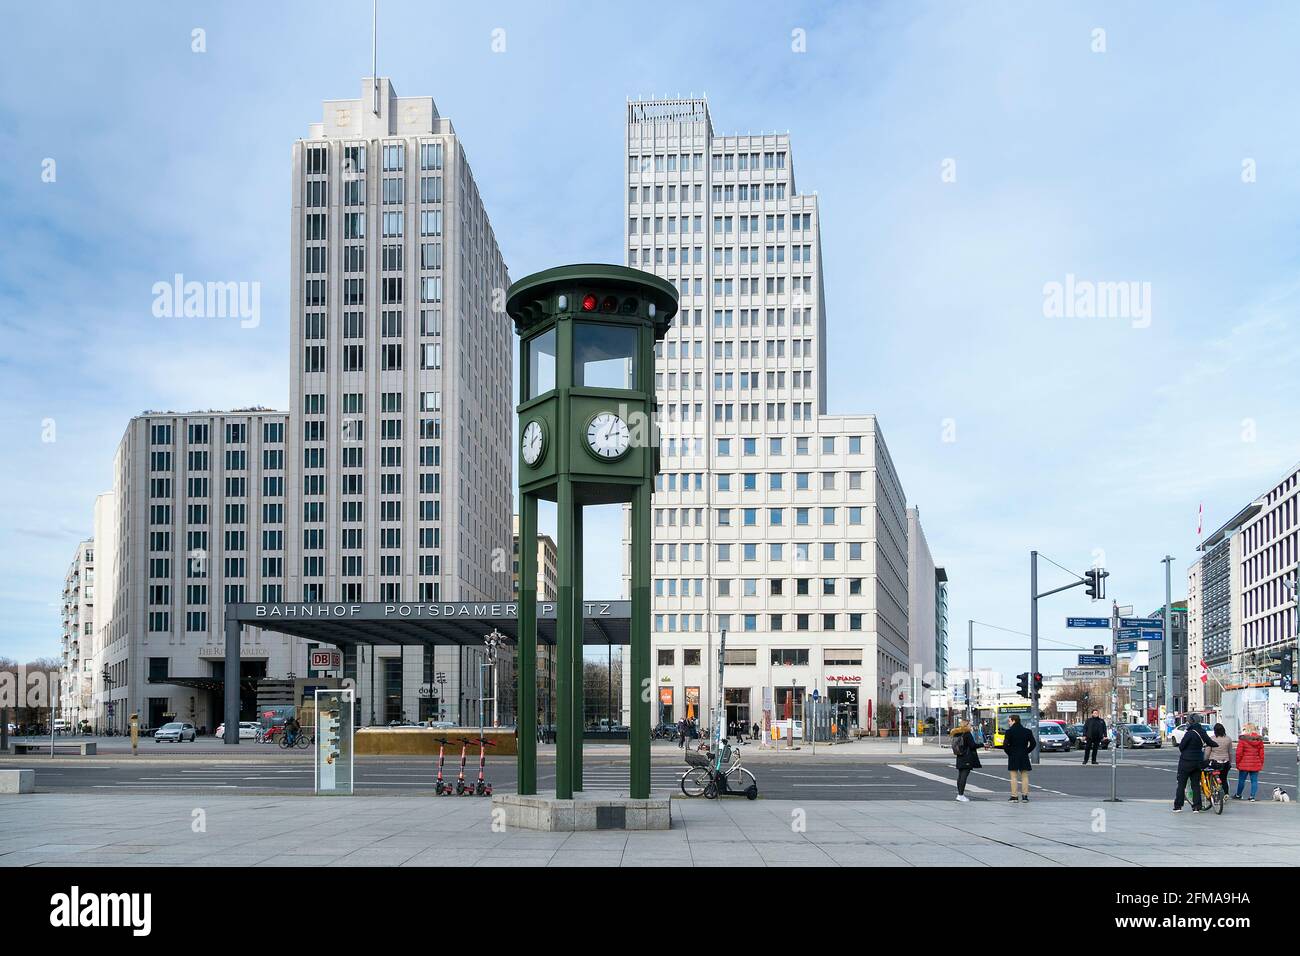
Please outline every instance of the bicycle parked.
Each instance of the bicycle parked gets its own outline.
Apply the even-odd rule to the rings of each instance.
[[[709,748],[707,743],[702,743],[695,749],[686,749],[686,762],[692,766],[681,777],[680,786],[683,794],[688,797],[702,796],[708,799],[715,799],[721,795],[742,795],[751,800],[756,799],[758,792],[756,779],[752,773],[741,765],[740,748],[724,743],[720,754],[714,754]]]

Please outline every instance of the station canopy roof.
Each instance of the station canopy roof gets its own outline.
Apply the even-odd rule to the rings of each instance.
[[[241,603],[226,605],[226,621],[237,620],[243,624],[344,648],[359,645],[443,645],[480,646],[494,628],[514,643],[518,635],[518,601],[432,602],[353,602]],[[630,601],[584,601],[583,643],[587,645],[624,645],[630,642]],[[539,601],[537,605],[538,640],[542,643],[554,644],[559,602]]]

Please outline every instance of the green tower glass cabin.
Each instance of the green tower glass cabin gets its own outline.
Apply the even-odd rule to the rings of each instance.
[[[520,597],[518,663],[518,793],[536,794],[536,561],[537,503],[540,498],[556,502],[558,551],[556,797],[567,800],[582,789],[583,683],[582,517],[584,505],[627,503],[631,504],[631,645],[630,796],[647,800],[650,786],[650,500],[659,462],[654,373],[656,343],[664,338],[679,305],[673,284],[640,270],[611,265],[581,264],[553,268],[518,280],[509,290],[506,307],[520,338],[520,401],[517,407],[520,528]]]

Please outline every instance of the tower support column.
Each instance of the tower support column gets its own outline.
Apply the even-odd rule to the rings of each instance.
[[[556,741],[556,797],[563,800],[572,799],[574,788],[572,760],[574,751],[573,735],[577,726],[574,713],[573,668],[574,623],[574,577],[577,546],[574,521],[574,498],[572,484],[567,477],[559,480],[557,487],[557,548],[558,592],[556,627],[557,726]]]
[[[650,491],[648,485],[638,485],[633,495],[630,518],[630,565],[631,587],[630,658],[631,698],[630,703],[630,795],[632,799],[648,799],[650,795],[650,734],[651,698],[655,689],[651,686],[650,665],[650,555],[651,551],[650,524]]]
[[[537,650],[536,590],[537,570],[537,499],[533,494],[520,495],[519,562],[520,595],[516,669],[517,680],[516,721],[518,730],[517,749],[517,793],[524,795],[536,794],[537,708],[537,687],[536,672]]]
[[[572,595],[571,599],[572,615],[571,672],[573,700],[572,722],[573,732],[570,739],[572,782],[574,791],[583,791],[583,741],[585,726],[584,652],[585,609],[583,599],[583,506],[575,501],[573,505],[572,519],[574,542]]]

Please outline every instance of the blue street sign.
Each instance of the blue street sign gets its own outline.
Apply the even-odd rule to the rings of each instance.
[[[1111,666],[1112,660],[1111,655],[1080,654],[1078,657],[1078,666],[1082,667],[1089,666]]]
[[[1133,628],[1126,628],[1118,630],[1118,638],[1122,640],[1139,640],[1141,633],[1139,629]]]
[[[1121,618],[1120,622],[1120,626],[1124,628],[1154,628],[1163,630],[1163,619],[1159,618]]]
[[[1067,617],[1067,627],[1090,628],[1109,628],[1111,623],[1108,618],[1090,617]]]
[[[814,702],[820,701],[819,691],[815,688],[812,693],[812,698]]]
[[[1122,641],[1116,643],[1116,653],[1121,654],[1135,653],[1138,649],[1138,641]]]
[[[1150,641],[1159,641],[1164,639],[1164,634],[1163,630],[1144,630],[1141,631],[1141,640]]]

